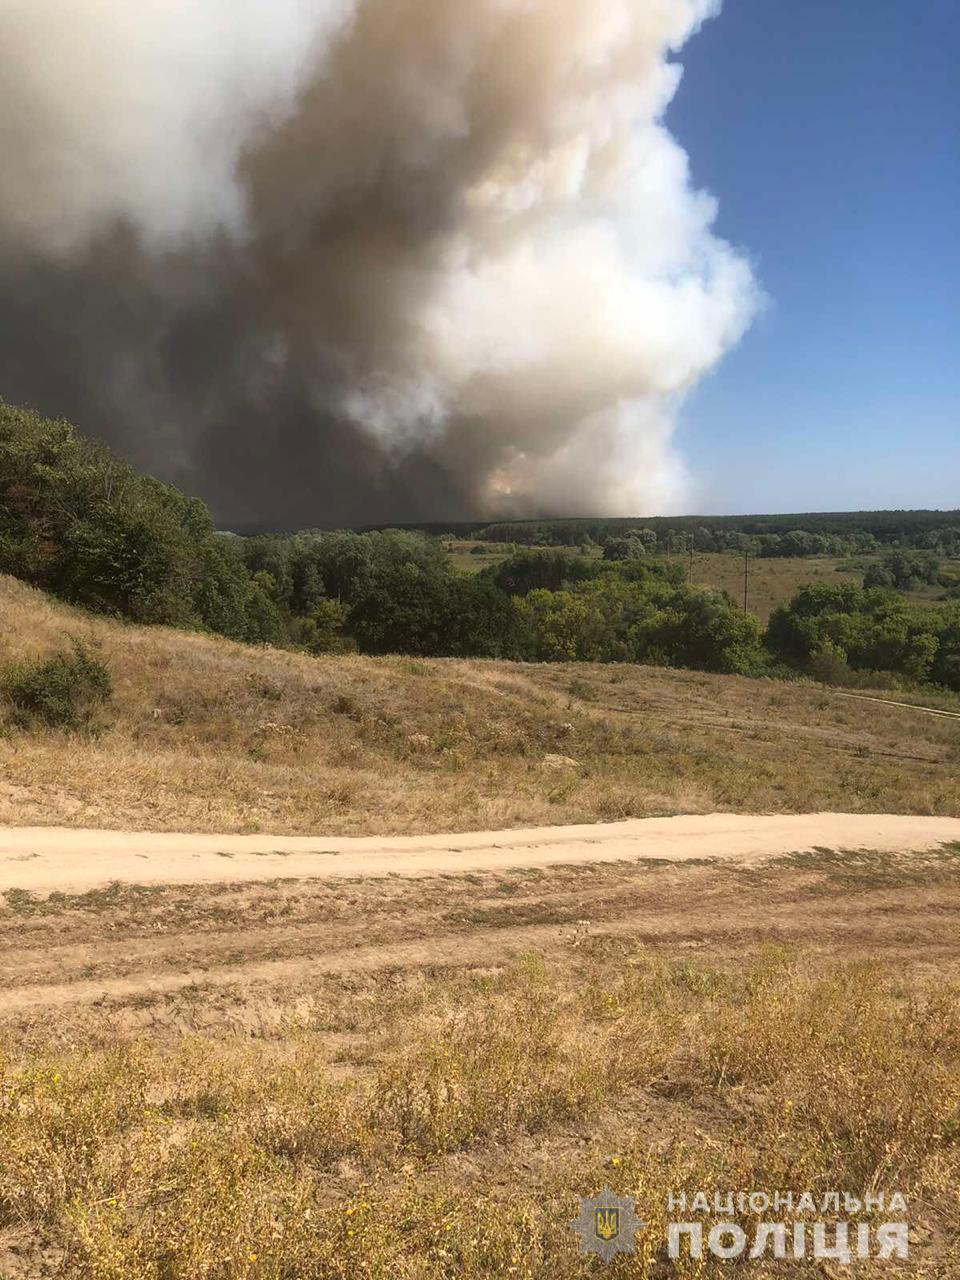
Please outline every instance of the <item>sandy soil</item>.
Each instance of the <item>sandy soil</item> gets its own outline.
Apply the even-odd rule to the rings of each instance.
[[[960,819],[903,815],[829,814],[750,816],[720,814],[632,820],[615,823],[421,837],[324,838],[127,832],[56,828],[0,828],[0,892],[12,889],[36,893],[89,891],[114,883],[135,885],[239,883],[286,878],[337,878],[438,875],[656,858],[665,860],[734,859],[744,864],[787,853],[819,848],[917,852],[960,839]]]
[[[171,1034],[224,1027],[270,1035],[298,1009],[329,1001],[380,1000],[395,982],[408,983],[434,971],[498,967],[526,954],[575,955],[581,939],[600,936],[676,951],[692,947],[733,957],[760,943],[812,946],[828,953],[885,956],[898,964],[933,966],[942,977],[960,964],[960,818],[836,814],[757,816],[719,814],[453,836],[340,838],[187,835],[0,827],[0,1026],[28,1039],[97,1028],[97,1034]]]
[[[45,897],[13,889],[0,896],[0,1026],[19,1043],[85,1034],[169,1034],[220,1029],[271,1035],[317,1007],[341,1009],[348,1025],[361,1005],[374,1007],[395,989],[444,971],[488,971],[530,954],[574,959],[582,946],[645,946],[683,955],[689,948],[735,962],[757,945],[799,946],[825,956],[863,956],[935,972],[941,981],[960,968],[960,858],[954,846],[917,852],[793,852],[764,859],[760,853],[837,835],[838,827],[808,819],[804,838],[795,823],[779,828],[779,843],[743,818],[737,836],[731,827],[707,846],[694,834],[668,841],[629,844],[668,855],[569,863],[571,845],[544,844],[505,851],[513,863],[540,855],[568,860],[564,866],[469,870],[484,850],[440,851],[460,874],[289,878],[196,884],[121,885]],[[897,821],[896,844],[927,845],[950,834],[940,828]],[[869,827],[862,818],[857,828],[841,824],[852,842],[895,843],[882,820]],[[717,859],[693,856],[704,847],[729,851]],[[229,871],[233,860],[212,855],[214,862]],[[609,852],[599,838],[591,857]]]

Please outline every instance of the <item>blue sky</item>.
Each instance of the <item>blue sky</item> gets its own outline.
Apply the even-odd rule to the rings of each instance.
[[[682,412],[678,444],[696,481],[695,510],[706,513],[960,506],[960,2],[952,0],[727,0],[722,11],[679,54],[685,76],[666,121],[689,154],[694,183],[719,199],[718,232],[748,253],[770,302],[738,349],[699,387]]]

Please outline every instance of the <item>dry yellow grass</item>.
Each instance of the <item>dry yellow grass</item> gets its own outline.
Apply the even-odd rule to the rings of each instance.
[[[76,635],[96,645],[114,679],[115,693],[102,734],[90,738],[8,728],[0,736],[0,822],[215,831],[323,832],[349,834],[481,829],[717,810],[781,811],[844,810],[960,814],[960,722],[843,698],[823,688],[643,667],[307,656],[245,647],[221,639],[157,628],[139,628],[80,614],[9,578],[0,578],[0,662],[49,651]],[[573,758],[577,766],[557,766],[547,756]]]
[[[850,562],[851,557],[773,557],[749,559],[748,609],[765,624],[776,607],[790,600],[800,586],[809,583],[836,585],[846,582],[861,584],[864,573],[838,567]],[[744,556],[733,553],[696,553],[693,565],[693,581],[697,584],[725,590],[738,602],[742,602],[744,591]],[[936,604],[943,595],[943,587],[929,586],[905,594],[909,603],[930,606]],[[866,564],[882,559],[877,555],[854,558]],[[947,560],[943,567],[954,571],[958,566],[958,562]]]
[[[11,1276],[64,1274],[77,1280],[282,1280],[310,1280],[572,1279],[596,1273],[578,1254],[568,1226],[578,1195],[594,1194],[603,1182],[638,1198],[646,1222],[635,1256],[610,1268],[613,1276],[720,1276],[728,1263],[664,1260],[668,1193],[706,1189],[901,1191],[925,1225],[922,1276],[950,1255],[945,1240],[957,1213],[960,1034],[956,987],[894,977],[879,964],[842,965],[826,973],[815,960],[775,953],[752,955],[735,972],[709,963],[651,956],[643,947],[598,948],[571,971],[531,959],[495,974],[429,980],[386,1008],[374,1028],[353,1040],[349,1076],[332,1068],[327,1035],[301,1014],[278,1040],[185,1039],[172,1046],[138,1041],[12,1055],[2,1074],[0,1228],[20,1243],[12,1257],[36,1269]],[[744,1267],[749,1276],[770,1275],[770,1261]]]
[[[783,557],[759,558],[751,557],[748,564],[748,610],[766,624],[774,608],[790,600],[800,586],[814,581],[835,585],[845,582],[861,583],[862,573],[837,570],[843,560],[832,557]],[[693,561],[693,580],[696,584],[726,590],[739,604],[744,598],[744,557],[733,553],[698,553]]]
[[[909,1198],[910,1280],[952,1280],[960,1221],[960,859],[951,847],[922,856],[806,853],[764,867],[639,863],[425,879],[109,889],[42,899],[11,891],[0,906],[0,1278],[22,1280],[582,1280],[600,1267],[578,1255],[569,1225],[578,1201],[606,1184],[639,1200],[638,1253],[603,1270],[612,1277],[723,1277],[730,1263],[665,1259],[666,1195],[683,1190],[899,1190]],[[92,738],[7,729],[0,738],[0,821],[219,830],[370,832],[501,826],[716,808],[960,811],[960,722],[848,699],[819,688],[642,668],[305,657],[84,617],[8,579],[0,579],[0,661],[43,653],[76,635],[99,647],[116,687],[103,732]],[[737,1267],[748,1280],[813,1275],[810,1265],[764,1261]],[[851,1274],[877,1280],[890,1268],[877,1262]],[[577,766],[551,767],[548,753],[575,758]]]
[[[11,893],[0,910],[0,1275],[10,1280],[571,1280],[599,1274],[599,1265],[579,1256],[568,1224],[581,1197],[607,1184],[636,1198],[645,1229],[636,1253],[602,1272],[618,1278],[723,1277],[730,1264],[665,1259],[668,1192],[900,1190],[910,1202],[911,1262],[897,1276],[953,1280],[960,1218],[960,849],[923,855],[805,853],[759,867],[648,862],[430,879],[115,889],[39,901]],[[835,1274],[766,1259],[736,1269],[748,1279]],[[878,1262],[850,1274],[875,1280],[892,1272]]]

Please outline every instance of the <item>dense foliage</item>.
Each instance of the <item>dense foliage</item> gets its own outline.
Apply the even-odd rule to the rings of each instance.
[[[789,665],[832,680],[842,680],[847,672],[884,672],[904,675],[915,682],[931,682],[960,690],[960,601],[931,608],[912,606],[896,593],[881,589],[862,588],[854,584],[830,585],[817,583],[801,587],[790,602],[774,611],[767,632],[767,645],[772,654]]]
[[[913,591],[920,587],[940,584],[942,578],[940,561],[936,555],[929,551],[896,551],[885,554],[879,562],[870,566],[864,576],[864,587],[894,588],[900,591]]]
[[[615,564],[560,549],[521,549],[495,567],[484,570],[484,576],[510,596],[522,596],[535,589],[556,591],[573,584],[590,581],[615,571],[623,580],[635,582],[667,581],[677,585],[685,579],[685,567],[674,561],[641,561],[637,558]]]
[[[80,606],[142,622],[209,628],[240,639],[259,639],[247,610],[258,605],[258,593],[244,569],[215,532],[205,504],[140,473],[102,448],[78,436],[67,423],[48,421],[31,412],[0,405],[0,568]]]
[[[104,449],[78,437],[70,426],[0,404],[0,571],[11,573],[76,604],[137,622],[206,629],[240,640],[312,651],[355,648],[365,653],[644,662],[740,673],[793,670],[840,681],[871,671],[960,689],[960,602],[947,599],[958,585],[941,571],[936,551],[955,548],[959,532],[941,512],[808,517],[807,528],[788,527],[797,516],[649,521],[641,526],[622,521],[573,521],[491,526],[485,536],[520,540],[518,532],[576,547],[523,548],[472,577],[457,572],[440,539],[408,530],[348,531],[242,537],[217,533],[204,504],[136,471]],[[875,546],[880,537],[901,542],[867,570],[865,586],[807,586],[773,614],[766,636],[726,593],[689,586],[682,563],[651,556],[656,550],[750,550],[759,555],[798,555]],[[926,583],[947,588],[942,604],[925,610],[909,605],[892,588],[908,589]],[[43,680],[72,679],[68,654]],[[602,542],[603,555],[580,553],[593,537]]]
[[[558,591],[534,590],[520,600],[519,608],[524,625],[524,657],[542,661],[620,661],[682,666],[718,672],[753,673],[763,665],[760,623],[737,609],[730,597],[720,592],[652,580],[629,582],[616,575],[608,575]]]

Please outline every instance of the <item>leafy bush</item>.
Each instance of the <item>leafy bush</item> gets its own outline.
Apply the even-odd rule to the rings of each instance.
[[[773,611],[765,640],[771,652],[783,662],[826,679],[825,671],[843,675],[846,684],[846,667],[853,671],[897,673],[915,682],[930,682],[960,689],[960,608],[955,604],[928,608],[911,605],[895,593],[878,589],[865,590],[853,584],[833,585],[819,583],[802,586],[790,602]]]
[[[885,555],[879,563],[870,566],[865,573],[863,584],[865,588],[895,588],[901,591],[913,591],[924,585],[936,585],[940,579],[940,562],[937,556],[928,551],[895,551]]]
[[[361,652],[371,654],[399,653],[419,656],[492,657],[517,657],[518,619],[512,601],[493,584],[480,578],[457,575],[447,570],[435,571],[411,561],[379,568],[369,576],[351,609],[349,626]]]
[[[312,616],[296,619],[294,637],[299,646],[314,654],[344,651],[348,646],[342,635],[348,611],[345,606],[334,600],[322,599],[317,604]]]
[[[843,650],[826,638],[818,649],[811,656],[809,667],[811,676],[819,682],[830,685],[841,686],[851,683],[852,673]]]
[[[602,569],[599,562],[571,551],[552,549],[522,549],[498,565],[485,570],[483,576],[509,596],[523,596],[534,590],[542,589],[558,591],[567,585],[596,578]]]
[[[13,722],[23,728],[41,726],[73,730],[93,727],[95,710],[111,697],[112,683],[106,666],[79,641],[74,640],[71,650],[59,650],[43,659],[16,664],[7,669],[0,681],[0,689],[11,707]]]
[[[653,578],[630,582],[617,573],[606,572],[597,578],[562,591],[534,590],[516,602],[524,628],[524,656],[539,661],[619,661],[681,666],[712,671],[736,673],[755,671],[764,665],[760,626],[756,619],[743,614],[727,594]]]
[[[679,584],[684,578],[685,568],[677,562],[644,558],[643,552],[633,557],[600,559],[560,549],[522,549],[498,565],[484,570],[482,575],[509,596],[524,596],[535,590],[559,591],[609,575],[630,582],[664,581]]]
[[[603,559],[607,561],[621,561],[641,558],[647,554],[647,546],[636,536],[607,539],[603,547]]]

